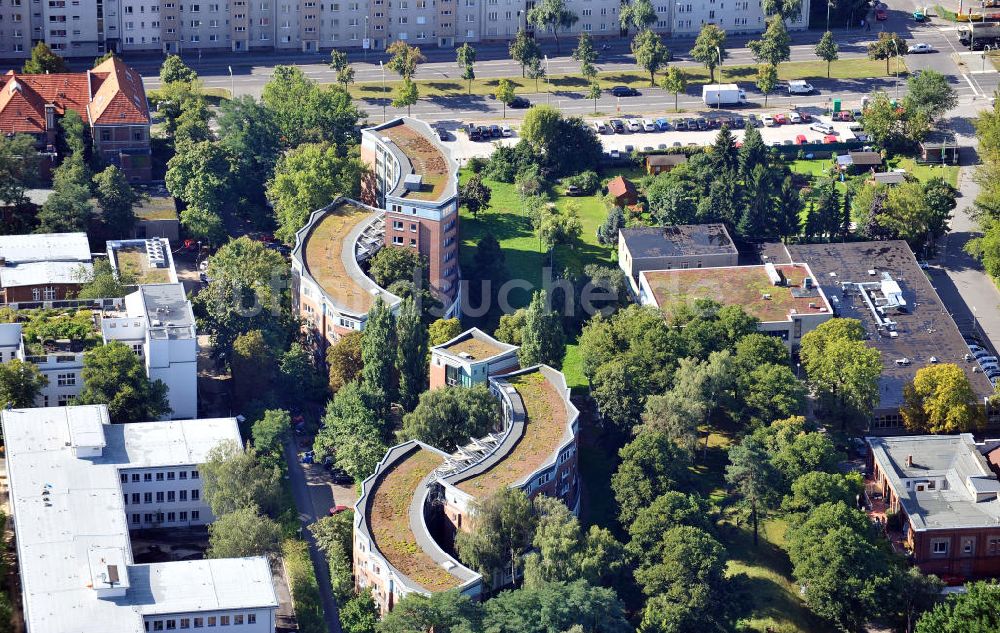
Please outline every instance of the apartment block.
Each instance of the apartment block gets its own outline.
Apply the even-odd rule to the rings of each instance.
[[[26,629],[32,633],[138,633],[219,627],[234,633],[273,633],[278,603],[269,562],[263,557],[177,561],[141,565],[134,563],[129,530],[151,527],[180,527],[210,524],[214,517],[200,494],[199,468],[213,448],[224,443],[242,446],[237,423],[233,418],[111,425],[105,405],[5,410],[0,415],[6,450],[6,461]]]
[[[556,34],[527,23],[526,17],[535,0],[233,0],[209,3],[203,0],[1,0],[0,5],[0,57],[28,57],[33,41],[46,40],[54,49],[67,56],[93,56],[108,51],[144,51],[170,53],[206,51],[298,50],[308,52],[337,48],[368,48],[381,51],[395,41],[404,41],[417,46],[451,48],[465,43],[508,41],[522,28],[540,39],[568,41],[585,32],[597,38],[620,37],[620,0],[567,0],[567,8],[579,18],[573,26]],[[673,3],[662,1],[654,3],[658,20],[651,28],[667,36],[694,37],[704,24],[713,23],[732,33],[762,32],[766,20],[758,0],[693,0]],[[789,29],[806,29],[810,2],[803,2],[802,17],[789,23]]]
[[[520,489],[530,497],[542,494],[562,500],[575,513],[579,511],[581,496],[578,474],[577,442],[579,412],[570,400],[563,374],[545,365],[516,370],[516,355],[510,362],[511,350],[474,329],[441,346],[440,355],[455,352],[460,345],[482,347],[478,352],[483,360],[499,360],[473,382],[487,384],[500,405],[501,413],[492,433],[470,440],[451,455],[416,439],[391,447],[372,475],[363,482],[361,495],[355,506],[354,543],[355,582],[359,589],[369,588],[381,612],[388,612],[406,595],[456,590],[477,600],[484,592],[514,582],[510,575],[495,580],[495,587],[484,587],[481,575],[463,565],[454,552],[454,538],[459,531],[469,531],[475,523],[475,502],[504,488]],[[470,380],[443,388],[459,388]]]
[[[124,298],[86,301],[39,302],[27,304],[9,304],[19,312],[17,322],[0,324],[0,362],[8,362],[15,358],[35,364],[48,381],[35,402],[40,407],[66,407],[83,389],[82,373],[86,352],[114,340],[129,346],[142,360],[150,380],[162,380],[168,387],[168,402],[172,410],[168,417],[175,419],[189,419],[197,416],[197,338],[192,308],[184,293],[182,284],[146,284]]]
[[[430,389],[448,386],[463,386],[467,387],[488,382],[489,377],[511,372],[520,367],[517,355],[518,347],[497,340],[475,327],[444,343],[431,348],[430,381]]]

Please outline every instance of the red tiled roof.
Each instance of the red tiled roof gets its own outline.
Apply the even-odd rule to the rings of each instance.
[[[616,198],[621,197],[627,194],[632,195],[636,195],[636,189],[633,183],[620,175],[608,182],[608,190],[609,194]]]
[[[0,133],[42,133],[46,131],[45,105],[50,103],[55,106],[56,114],[62,116],[69,109],[76,110],[84,121],[107,125],[116,124],[149,124],[149,116],[146,98],[140,76],[115,57],[107,60],[91,71],[78,73],[42,74],[22,74],[11,71],[0,77]]]

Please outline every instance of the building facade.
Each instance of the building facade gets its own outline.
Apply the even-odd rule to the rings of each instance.
[[[522,28],[538,38],[568,40],[586,32],[597,38],[621,38],[620,15],[621,0],[567,0],[567,8],[579,18],[570,28],[556,33],[527,24],[526,17],[535,0],[379,0],[335,1],[323,0],[231,0],[227,2],[204,2],[200,0],[8,0],[0,5],[0,58],[28,57],[34,41],[46,41],[61,55],[94,57],[108,51],[182,53],[201,51],[223,51],[286,50],[307,52],[333,48],[383,49],[398,40],[421,47],[454,47],[464,43],[508,41]],[[697,0],[674,3],[661,0],[653,3],[658,19],[650,28],[666,36],[692,37],[706,24],[715,24],[731,33],[755,33],[765,29],[765,19],[759,2],[748,0]],[[805,0],[800,18],[788,22],[789,29],[806,29],[810,2]]]
[[[465,567],[455,555],[454,539],[458,532],[471,530],[475,523],[474,502],[507,487],[523,490],[530,498],[542,494],[562,500],[575,514],[581,505],[577,450],[579,412],[569,399],[569,390],[561,373],[545,365],[512,371],[509,360],[492,367],[485,378],[502,411],[494,430],[484,437],[474,438],[451,454],[414,440],[392,447],[369,478],[363,482],[361,495],[355,506],[354,547],[355,578],[358,589],[370,588],[381,613],[389,612],[400,599],[412,593],[426,594],[453,589],[476,599],[484,592],[481,575]],[[496,579],[494,589],[514,581],[509,575]],[[448,343],[456,345],[470,340],[467,332]],[[508,352],[483,357],[483,361],[496,360]]]
[[[369,203],[385,210],[385,246],[409,249],[427,262],[431,289],[446,307],[447,316],[454,315],[458,307],[460,270],[458,260],[458,167],[428,124],[420,120],[404,117],[362,131],[361,158],[372,169],[373,177],[370,184],[364,188],[363,195]]]
[[[430,381],[430,389],[448,386],[470,386],[486,383],[490,377],[508,373],[517,369],[519,365],[516,346],[501,342],[486,334],[477,328],[473,328],[440,345],[431,348]]]
[[[141,76],[117,58],[110,58],[88,71],[77,73],[30,75],[10,71],[0,77],[0,132],[7,134],[27,134],[35,137],[37,148],[48,156],[54,156],[59,117],[63,116],[67,110],[75,110],[89,127],[95,153],[109,163],[120,167],[131,181],[147,181],[151,179],[150,114]],[[66,4],[65,0],[48,0],[47,4]],[[73,19],[74,24],[84,21]],[[0,49],[0,57],[6,56]]]
[[[234,418],[112,425],[104,405],[60,408],[4,410],[0,415],[6,447],[6,460],[26,628],[33,633],[141,633],[220,626],[237,633],[273,633],[278,602],[268,561],[264,557],[174,561],[143,565],[133,561],[129,530],[139,528],[203,525],[213,518],[207,504],[191,492],[201,490],[198,469],[215,447],[229,442],[239,451],[242,441]],[[187,490],[187,500],[181,501],[179,492]]]
[[[677,225],[666,227],[644,227],[620,229],[618,239],[618,264],[629,280],[633,293],[638,293],[639,274],[643,271],[731,266],[738,265],[738,252],[725,226],[720,223],[699,225]]]
[[[16,235],[0,236],[0,303],[34,302],[63,300],[76,293],[80,288],[84,277],[92,272],[92,259],[86,232],[71,233]]]

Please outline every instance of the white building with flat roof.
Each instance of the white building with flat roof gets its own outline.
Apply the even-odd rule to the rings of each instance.
[[[242,442],[235,418],[111,425],[104,405],[5,410],[0,415],[6,446],[6,464],[21,580],[26,628],[29,633],[133,633],[221,627],[232,633],[273,633],[277,601],[269,563],[264,557],[169,562],[146,565],[134,564],[129,537],[129,527],[150,527],[132,523],[136,508],[126,490],[136,473],[152,495],[149,503],[140,496],[141,513],[162,514],[161,527],[204,524],[212,520],[209,508],[200,498],[157,502],[157,492],[201,490],[197,470],[212,449],[225,442]],[[180,512],[188,512],[186,521],[166,522],[169,512],[179,519]]]
[[[80,287],[84,275],[92,271],[92,259],[87,236],[84,232],[0,236],[0,303],[29,302],[64,299]]]

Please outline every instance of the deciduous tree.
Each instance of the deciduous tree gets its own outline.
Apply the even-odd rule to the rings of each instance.
[[[683,70],[676,66],[670,66],[666,71],[661,79],[661,87],[668,92],[674,95],[675,101],[675,111],[679,111],[678,104],[678,95],[686,91],[687,83],[687,78]]]
[[[526,18],[528,22],[543,30],[548,29],[552,32],[557,49],[557,54],[561,53],[559,34],[560,29],[569,29],[579,20],[578,16],[567,8],[565,0],[542,0],[528,10]]]
[[[967,592],[950,594],[945,600],[923,615],[916,624],[916,633],[985,633],[1000,628],[1000,604],[997,600],[997,595],[1000,588],[995,581],[982,581],[966,584]]]
[[[518,356],[522,367],[528,367],[541,363],[559,367],[565,354],[565,337],[559,315],[548,306],[545,291],[541,290],[535,293],[524,315],[524,324]]]
[[[578,38],[578,43],[572,54],[572,58],[580,63],[580,71],[582,76],[592,83],[597,74],[597,70],[594,65],[597,60],[598,55],[593,45],[593,41],[590,35],[587,31],[583,31]]]
[[[161,65],[160,72],[160,80],[163,84],[167,84],[177,82],[190,83],[198,78],[197,73],[183,62],[179,55],[171,54],[166,57]]]
[[[106,404],[112,421],[122,423],[154,420],[170,412],[167,396],[168,387],[160,380],[150,381],[142,361],[130,347],[118,341],[113,341],[85,353],[82,372],[83,388],[75,400],[75,404]]]
[[[524,30],[519,28],[515,38],[509,43],[509,53],[512,59],[520,64],[522,72],[522,78],[524,78],[526,73],[526,68],[532,60],[540,60],[542,57],[541,49],[533,37],[529,36]]]
[[[889,63],[892,58],[904,55],[908,52],[908,46],[905,39],[894,33],[883,31],[878,33],[878,39],[868,44],[867,53],[870,60],[885,60],[886,64],[886,75],[890,75],[890,70]]]
[[[40,395],[43,388],[48,385],[48,378],[40,372],[36,365],[14,358],[0,365],[0,408],[27,408],[34,407],[36,398]]]
[[[460,531],[456,537],[455,546],[462,561],[483,575],[485,587],[489,587],[509,573],[517,577],[523,567],[523,553],[531,544],[534,534],[536,521],[531,503],[522,490],[514,488],[503,488],[489,496],[473,503],[474,527],[471,532]]]
[[[473,174],[465,184],[460,187],[460,198],[470,212],[474,217],[478,217],[478,212],[488,208],[491,200],[492,192],[491,188],[483,182],[481,174]]]
[[[337,82],[346,89],[349,85],[354,83],[355,71],[353,67],[350,63],[346,52],[338,49],[332,49],[330,67],[335,70],[337,74]]]
[[[199,468],[203,489],[203,497],[216,517],[246,509],[259,510],[273,517],[281,511],[281,475],[278,468],[264,464],[259,457],[257,450],[249,447],[244,450],[234,441],[227,441],[218,445],[211,450],[205,463]]]
[[[904,387],[904,405],[901,410],[905,424],[909,430],[926,433],[959,433],[972,432],[983,428],[986,423],[985,412],[962,368],[952,363],[940,363],[926,366],[918,370],[912,382]]]
[[[270,518],[260,514],[255,507],[245,507],[217,517],[208,527],[209,537],[209,548],[205,555],[210,559],[239,558],[274,554],[280,550],[282,533],[280,525]]]
[[[627,36],[631,28],[635,28],[638,31],[649,28],[657,22],[658,18],[654,7],[651,0],[628,0],[623,2],[619,11],[619,20],[623,36]]]
[[[54,53],[46,43],[39,41],[32,49],[30,58],[24,64],[22,70],[23,74],[40,74],[66,73],[71,72],[62,57]]]
[[[458,336],[462,332],[460,320],[454,317],[449,319],[439,319],[433,322],[429,327],[429,346],[435,346],[440,345]]]
[[[765,96],[765,107],[766,107],[769,94],[774,90],[778,83],[778,75],[776,66],[767,63],[759,65],[756,81],[757,86]]]
[[[705,65],[710,73],[710,83],[715,81],[714,73],[717,66],[727,58],[727,52],[725,48],[726,32],[715,24],[708,23],[703,26],[690,53],[692,59]]]
[[[386,48],[386,53],[391,57],[385,65],[398,74],[405,80],[410,80],[415,75],[418,65],[427,60],[418,47],[408,45],[404,40],[396,40]]]
[[[776,70],[780,63],[790,60],[790,38],[783,19],[777,16],[769,19],[767,27],[759,40],[750,40],[747,45],[756,61],[760,64],[774,66]]]
[[[644,431],[620,450],[621,464],[610,482],[619,506],[619,521],[624,526],[629,526],[636,518],[641,509],[647,507],[658,497],[678,487],[689,480],[688,466],[690,461],[687,456],[666,434],[654,431]]]
[[[456,56],[457,62],[462,71],[462,78],[468,80],[468,91],[471,95],[471,84],[475,77],[475,72],[474,68],[477,54],[475,49],[467,42],[456,48]]]
[[[664,45],[660,36],[648,28],[637,34],[632,43],[632,51],[635,57],[637,65],[650,74],[650,86],[656,86],[655,77],[656,73],[670,61],[670,50]]]
[[[822,36],[816,46],[814,51],[817,57],[826,62],[827,66],[827,78],[830,78],[830,69],[832,62],[839,58],[839,47],[830,31],[826,31]]]

